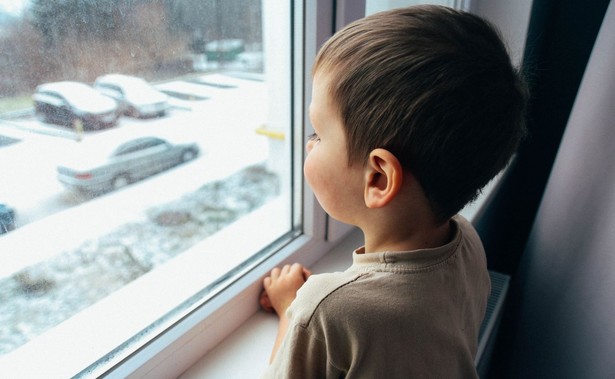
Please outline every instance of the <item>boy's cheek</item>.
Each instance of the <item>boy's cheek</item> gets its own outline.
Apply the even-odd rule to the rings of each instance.
[[[307,183],[314,192],[317,192],[319,188],[319,184],[322,180],[321,175],[322,177],[322,172],[319,168],[317,160],[315,155],[310,154],[306,157],[303,168],[304,174],[305,179]]]
[[[310,159],[310,155],[308,155],[305,160],[304,163],[303,168],[304,176],[307,182],[310,186],[311,187],[312,186],[311,179],[313,174],[312,159]]]

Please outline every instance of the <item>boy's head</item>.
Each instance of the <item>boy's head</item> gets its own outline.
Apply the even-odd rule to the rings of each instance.
[[[383,148],[394,154],[405,169],[410,171],[420,183],[437,218],[444,222],[477,196],[481,188],[507,164],[525,133],[523,121],[527,92],[519,74],[512,65],[507,51],[498,34],[491,25],[474,15],[439,6],[418,6],[379,13],[354,22],[333,36],[319,51],[314,68],[314,75],[327,74],[329,95],[340,115],[346,137],[348,165],[364,165],[370,152],[377,148]]]

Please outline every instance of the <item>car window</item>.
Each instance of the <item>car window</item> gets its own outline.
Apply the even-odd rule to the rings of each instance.
[[[123,145],[118,148],[113,155],[118,156],[136,152],[142,150],[161,145],[165,143],[165,141],[159,139],[151,138],[145,139],[140,139]]]
[[[119,156],[135,152],[143,148],[142,144],[131,144],[127,146],[122,146],[116,150],[113,154],[115,156]]]
[[[151,138],[153,139],[151,139],[144,141],[140,147],[140,149],[145,149],[154,147],[166,144],[166,141],[159,139]]]

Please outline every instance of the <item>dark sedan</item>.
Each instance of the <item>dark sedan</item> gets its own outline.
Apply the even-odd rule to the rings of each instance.
[[[72,81],[59,82],[43,84],[37,87],[33,97],[35,112],[36,116],[44,122],[89,130],[99,129],[115,125],[120,114],[117,102],[109,97],[105,96],[86,84]]]

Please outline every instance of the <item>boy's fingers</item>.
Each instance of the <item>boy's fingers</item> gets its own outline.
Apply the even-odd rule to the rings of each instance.
[[[291,271],[294,273],[301,273],[303,269],[303,267],[302,265],[298,263],[294,263],[291,267]]]
[[[264,287],[268,287],[275,281],[282,277],[290,274],[295,275],[301,275],[305,281],[308,277],[312,275],[312,272],[299,263],[295,263],[291,265],[287,264],[282,267],[283,268],[276,267],[271,270],[270,275],[264,279],[263,283]]]
[[[276,279],[280,274],[280,269],[278,267],[274,267],[276,268],[273,268],[270,274],[270,278],[272,279]]]
[[[266,312],[273,313],[274,309],[268,296],[265,290],[263,290],[260,295],[259,299],[259,303],[262,309],[266,311]]]

